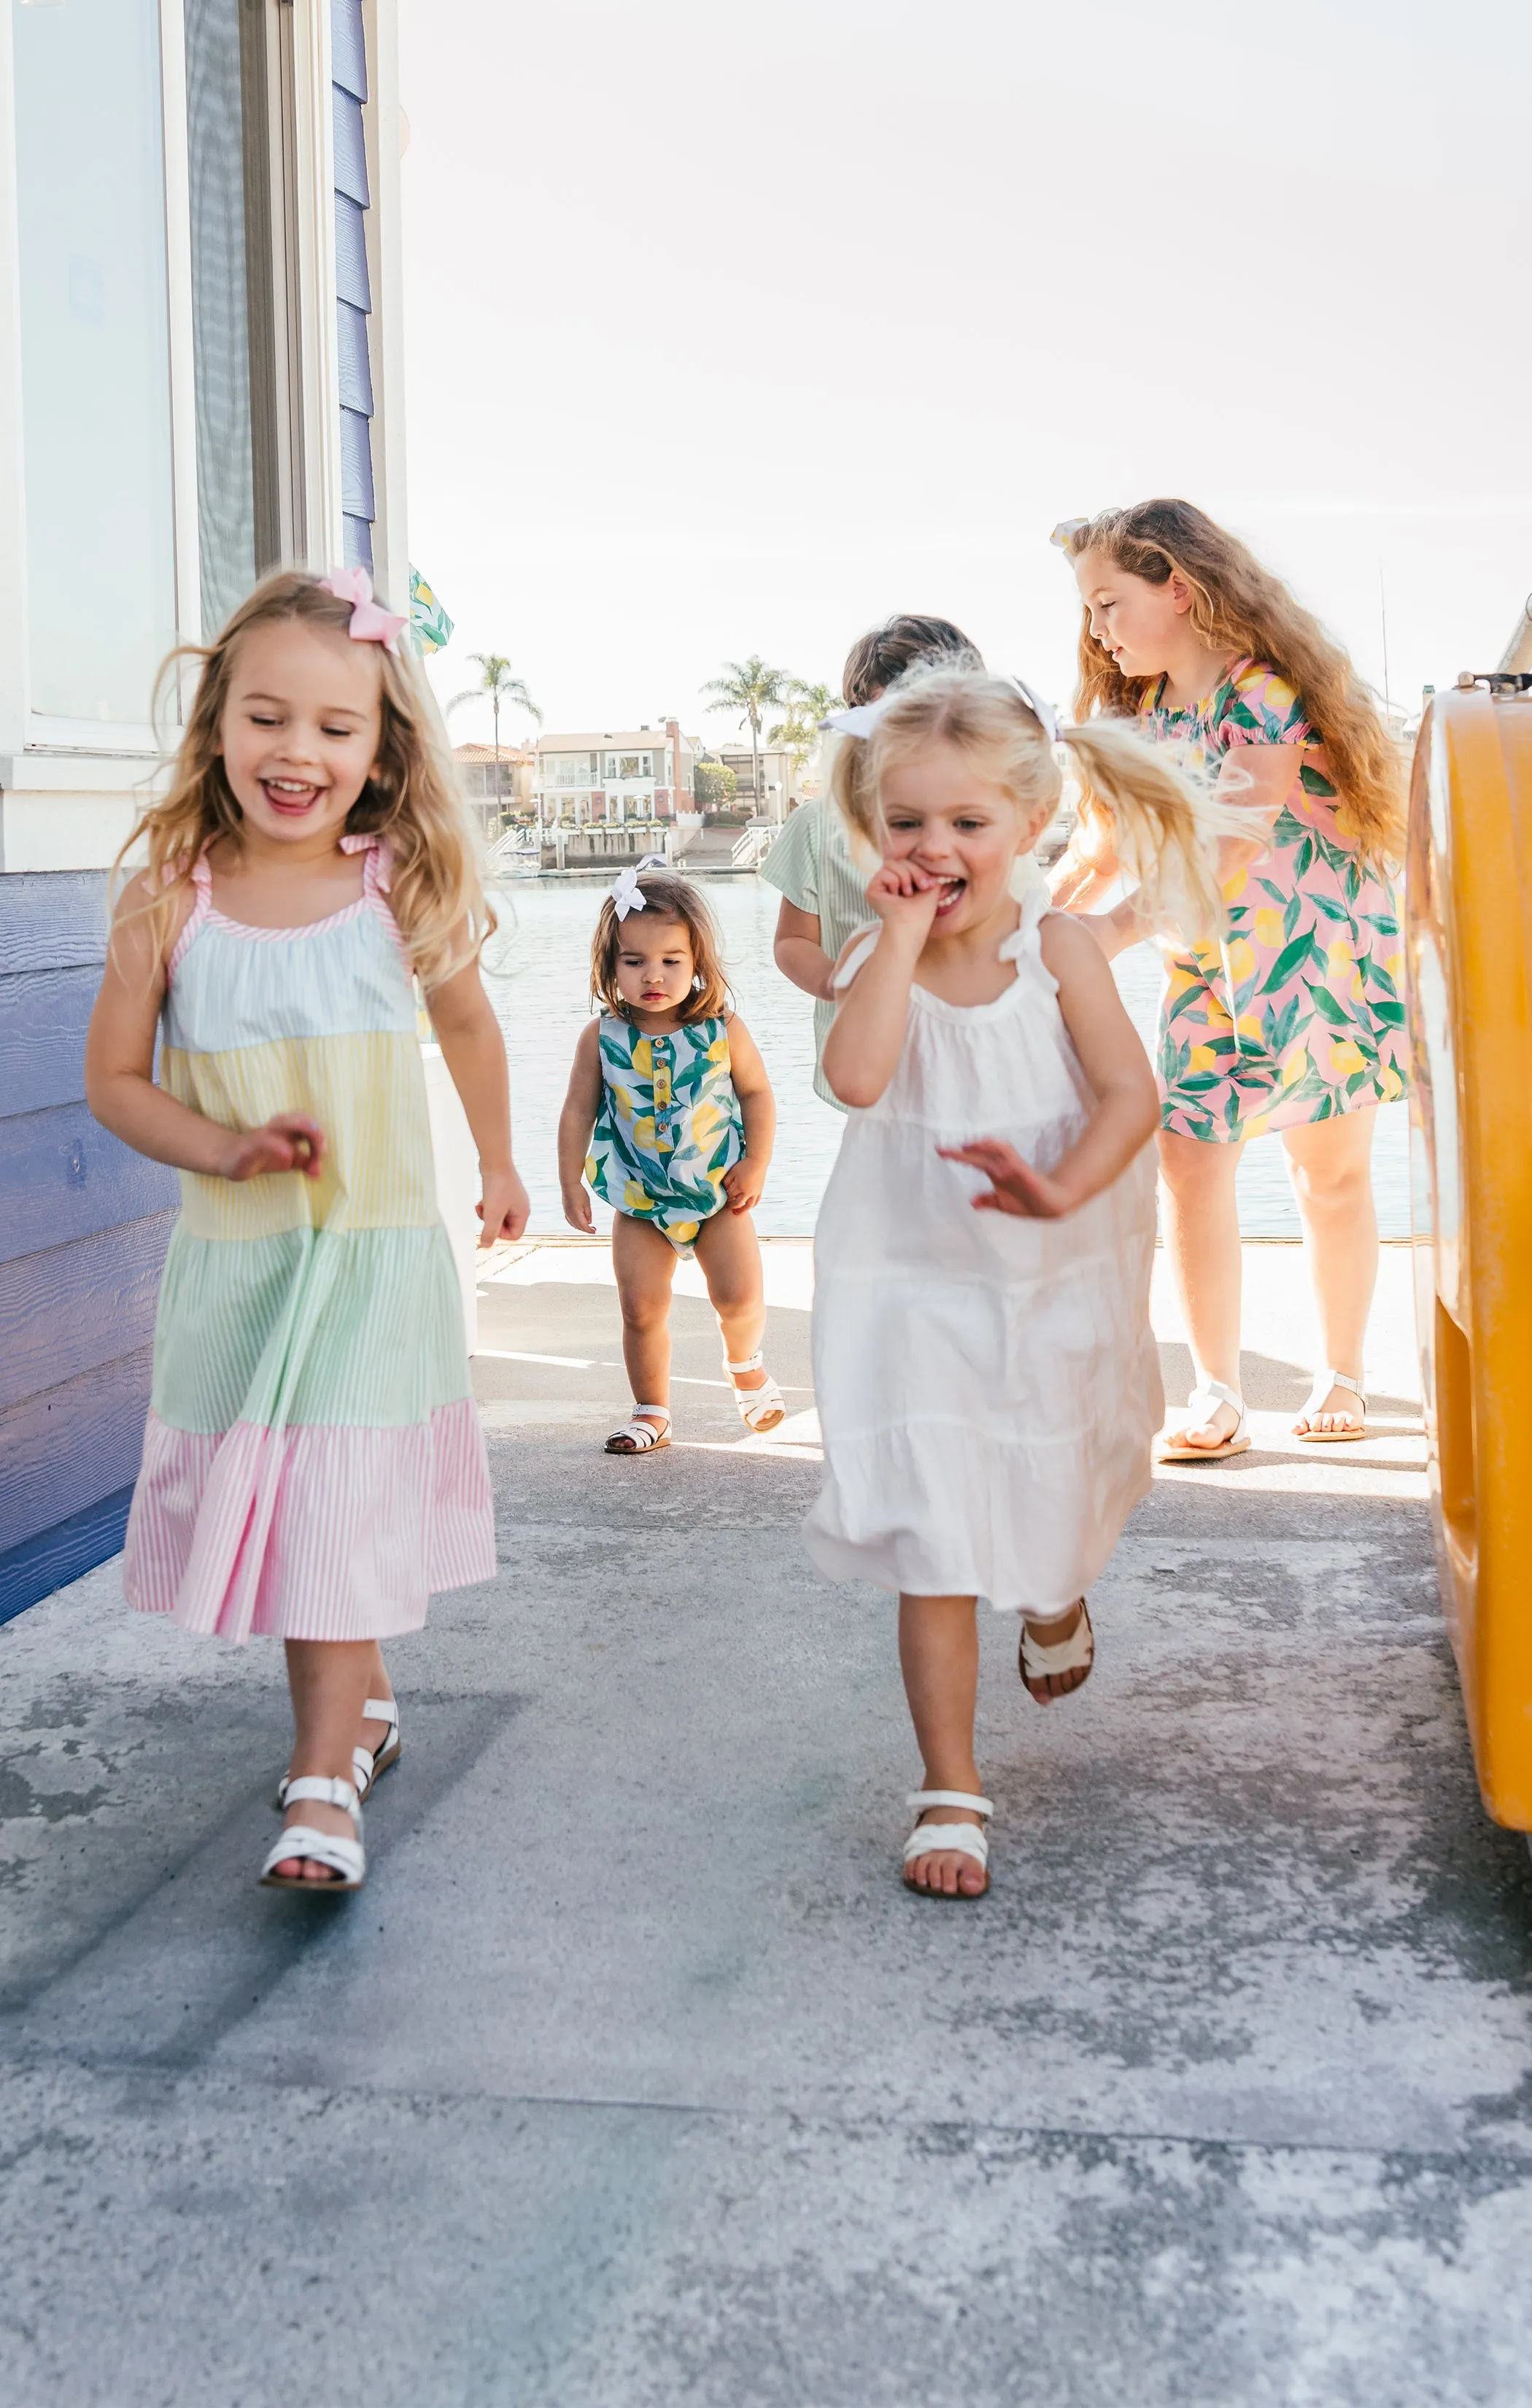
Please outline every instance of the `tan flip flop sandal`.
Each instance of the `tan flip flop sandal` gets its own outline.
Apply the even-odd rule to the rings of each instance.
[[[1313,1388],[1302,1411],[1302,1417],[1310,1419],[1319,1412],[1331,1390],[1338,1386],[1350,1391],[1357,1397],[1361,1407],[1361,1419],[1339,1430],[1295,1429],[1294,1434],[1300,1442],[1321,1444],[1353,1442],[1366,1440],[1367,1433],[1366,1420],[1367,1405],[1360,1382],[1330,1368],[1317,1371]]]
[[[1251,1449],[1246,1406],[1238,1392],[1224,1383],[1210,1381],[1194,1390],[1188,1401],[1183,1428],[1210,1421],[1220,1405],[1227,1406],[1238,1415],[1237,1426],[1227,1439],[1211,1447],[1196,1446],[1167,1438],[1158,1447],[1157,1459],[1160,1463],[1188,1463],[1218,1461]]]

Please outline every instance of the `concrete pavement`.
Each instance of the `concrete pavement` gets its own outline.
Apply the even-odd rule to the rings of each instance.
[[[1296,1250],[1251,1248],[1256,1453],[1157,1482],[1095,1597],[1099,1668],[1070,1705],[1040,1713],[1015,1681],[1012,1624],[986,1627],[981,1758],[996,1808],[991,1898],[971,1910],[914,1899],[896,1878],[913,1763],[886,1600],[817,1581],[796,1535],[816,1486],[804,1248],[771,1246],[771,1358],[794,1412],[777,1442],[741,1442],[705,1303],[678,1301],[679,1444],[638,1463],[597,1452],[624,1402],[614,1295],[600,1249],[546,1247],[508,1262],[486,1292],[477,1370],[500,1500],[501,1571],[391,1653],[405,1711],[405,1756],[368,1813],[369,1886],[355,1901],[297,1901],[253,1887],[288,1730],[277,1651],[224,1652],[127,1615],[110,1565],[3,1629],[0,2396],[9,2408],[1161,2408],[1532,2401],[1532,1862],[1479,1808],[1430,1565],[1400,1250],[1390,1250],[1374,1364],[1381,1433],[1365,1450],[1300,1450],[1281,1440],[1309,1355]],[[1162,1298],[1168,1384],[1186,1391],[1178,1332]]]

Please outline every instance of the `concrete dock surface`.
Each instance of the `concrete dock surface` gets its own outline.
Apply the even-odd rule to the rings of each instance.
[[[986,1620],[980,1756],[995,1812],[990,1898],[974,1906],[919,1899],[897,1877],[914,1760],[886,1598],[819,1581],[798,1538],[820,1475],[809,1360],[809,1249],[769,1243],[770,1352],[791,1414],[772,1440],[743,1440],[695,1279],[677,1301],[677,1444],[638,1461],[599,1452],[626,1404],[609,1258],[598,1245],[516,1249],[485,1286],[476,1371],[499,1498],[499,1576],[438,1602],[427,1630],[392,1648],[405,1752],[367,1811],[368,1885],[355,1900],[301,1900],[255,1887],[290,1727],[278,1649],[226,1650],[128,1614],[109,1564],[1,1630],[5,2083],[0,2090],[0,2402],[19,2408],[1334,2408],[1532,2402],[1532,1859],[1481,1812],[1435,1590],[1404,1249],[1388,1248],[1370,1356],[1376,1434],[1365,1447],[1300,1448],[1285,1435],[1313,1355],[1298,1250],[1247,1249],[1254,1452],[1158,1479],[1093,1598],[1098,1668],[1078,1698],[1041,1713],[1016,1680],[1014,1623]],[[1188,1387],[1181,1338],[1167,1297],[1156,1305],[1171,1398]]]

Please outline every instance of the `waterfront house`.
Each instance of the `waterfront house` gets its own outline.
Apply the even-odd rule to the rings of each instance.
[[[686,738],[674,718],[649,725],[594,733],[542,733],[537,739],[533,803],[542,826],[652,825],[686,815],[692,809],[692,773],[703,749],[698,739]]]
[[[388,599],[408,608],[402,472],[395,0],[71,0],[0,11],[0,548],[7,567],[0,600],[0,1615],[17,1610],[119,1546],[141,1440],[157,1280],[177,1197],[174,1175],[131,1154],[92,1121],[83,1102],[82,1044],[105,944],[107,869],[157,767],[149,701],[157,666],[173,647],[216,628],[261,572],[286,561],[368,563]]]
[[[759,751],[760,791],[757,795],[754,782],[755,760],[748,744],[732,743],[722,747],[718,756],[735,774],[737,781],[736,807],[751,811],[754,818],[780,824],[803,798],[801,768],[792,754],[777,747],[762,746]]]
[[[536,753],[534,748],[503,743],[497,757],[494,745],[465,743],[453,748],[465,796],[488,836],[496,832],[504,814],[526,815],[532,811],[536,774]]]

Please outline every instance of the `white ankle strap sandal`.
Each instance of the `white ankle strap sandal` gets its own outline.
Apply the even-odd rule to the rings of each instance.
[[[760,1387],[749,1390],[735,1389],[736,1401],[742,1419],[752,1433],[762,1434],[777,1426],[785,1418],[785,1403],[778,1383],[768,1376]],[[739,1362],[725,1360],[725,1369],[734,1376],[764,1369],[764,1352],[758,1349],[751,1357]]]
[[[1028,1630],[1024,1614],[1018,1655],[1018,1668],[1024,1684],[1032,1695],[1030,1684],[1082,1668],[1088,1679],[1095,1658],[1094,1630],[1085,1599],[1080,1599],[1080,1617],[1073,1631],[1065,1640],[1049,1645],[1035,1639]],[[1035,1698],[1033,1701],[1041,1705],[1060,1700]],[[1075,1686],[1083,1687],[1083,1680]]]
[[[1295,1427],[1294,1434],[1301,1442],[1324,1444],[1360,1441],[1367,1437],[1366,1422],[1367,1403],[1360,1382],[1332,1368],[1323,1368],[1316,1373],[1312,1390],[1301,1411],[1300,1418],[1311,1422],[1323,1409],[1331,1391],[1337,1386],[1349,1391],[1357,1398],[1361,1408],[1359,1419],[1348,1414],[1345,1427],[1324,1430]]]
[[[365,1801],[378,1779],[399,1760],[401,1746],[399,1713],[396,1700],[369,1698],[364,1703],[363,1721],[383,1721],[390,1727],[385,1739],[375,1752],[359,1743],[353,1749],[353,1777],[359,1801]],[[290,1776],[283,1776],[278,1784],[274,1803],[278,1812],[285,1811],[290,1792]]]
[[[636,1455],[670,1446],[671,1417],[668,1409],[659,1405],[640,1404],[635,1406],[635,1417],[621,1426],[605,1442],[605,1452],[621,1455]],[[655,1428],[655,1420],[663,1421],[663,1427]]]
[[[1244,1401],[1236,1390],[1221,1382],[1208,1381],[1193,1390],[1178,1433],[1168,1434],[1157,1451],[1160,1463],[1199,1462],[1219,1460],[1248,1450],[1252,1443],[1248,1430],[1248,1417]],[[1210,1423],[1221,1404],[1238,1414],[1237,1427],[1227,1438],[1208,1448],[1185,1442],[1185,1429]]]
[[[356,1837],[350,1839],[300,1824],[283,1829],[266,1856],[260,1877],[263,1885],[325,1895],[359,1889],[365,1881],[365,1858],[361,1838],[362,1818],[355,1786],[340,1778],[304,1776],[289,1779],[285,1784],[288,1802],[313,1800],[344,1810],[351,1819]],[[322,1881],[279,1874],[275,1868],[285,1862],[313,1860],[325,1866],[336,1877]]]
[[[985,1870],[987,1886],[988,1838],[983,1824],[930,1822],[919,1822],[903,1845],[903,1863],[907,1867],[921,1856],[938,1853],[961,1853],[972,1858]],[[994,1813],[993,1803],[986,1797],[944,1790],[922,1790],[907,1796],[907,1807],[917,1811],[942,1806],[966,1810],[988,1818]],[[958,1897],[970,1898],[981,1896],[982,1892],[957,1892]],[[934,1897],[947,1893],[921,1892]]]

